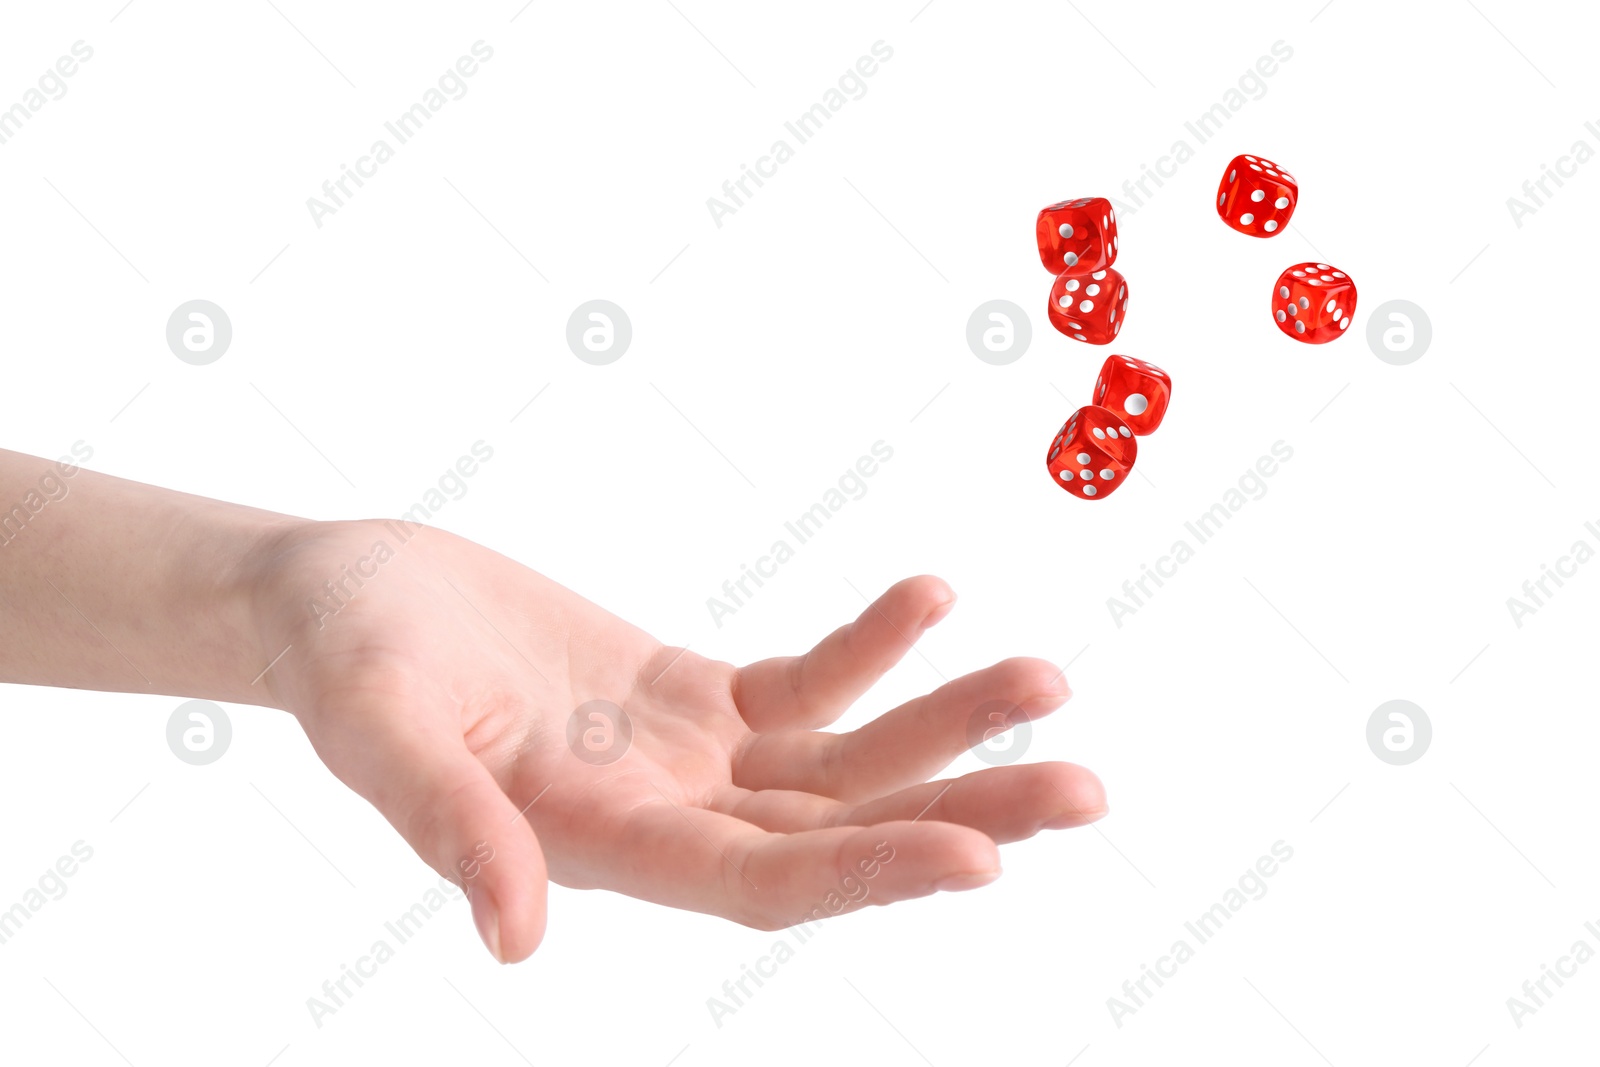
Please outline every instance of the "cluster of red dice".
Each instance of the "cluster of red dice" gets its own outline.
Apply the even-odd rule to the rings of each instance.
[[[1074,412],[1052,441],[1046,464],[1057,485],[1084,499],[1102,498],[1117,490],[1133,467],[1138,451],[1137,438],[1152,433],[1160,425],[1171,396],[1171,376],[1153,364],[1127,356],[1111,355],[1105,360],[1095,384],[1091,403]]]
[[[1357,289],[1348,275],[1326,263],[1311,261],[1292,265],[1280,274],[1273,293],[1272,314],[1281,332],[1297,341],[1318,344],[1338,338],[1350,326],[1356,305]],[[1241,154],[1230,161],[1219,186],[1216,206],[1219,217],[1231,228],[1249,236],[1265,238],[1281,233],[1297,206],[1299,191],[1295,178],[1269,159]]]
[[[1051,442],[1046,464],[1055,483],[1082,499],[1102,499],[1116,490],[1131,471],[1137,455],[1137,438],[1156,431],[1170,402],[1171,378],[1162,368],[1132,357],[1112,355],[1103,363],[1090,403],[1074,412]],[[1118,254],[1117,217],[1106,198],[1087,197],[1055,203],[1040,211],[1035,229],[1041,262],[1056,278],[1050,293],[1048,319],[1059,332],[1079,341],[1103,346],[1116,337],[1124,325],[1128,300],[1126,278],[1112,266]],[[1348,275],[1323,262],[1304,262],[1283,270],[1273,291],[1273,318],[1285,336],[1318,345],[1340,336],[1351,324],[1358,293]],[[1230,161],[1218,191],[1217,212],[1228,226],[1249,236],[1267,238],[1283,231],[1299,199],[1295,179],[1269,159],[1243,154]]]
[[[1103,364],[1089,403],[1072,414],[1051,443],[1046,465],[1057,484],[1082,499],[1101,499],[1115,491],[1131,471],[1137,455],[1137,437],[1150,434],[1160,425],[1170,399],[1171,381],[1167,373],[1149,362],[1114,354]],[[1112,266],[1119,250],[1114,208],[1106,198],[1081,198],[1052,204],[1039,213],[1035,232],[1041,261],[1056,278],[1050,293],[1048,319],[1058,331],[1087,344],[1108,344],[1124,326],[1128,299],[1126,278]]]

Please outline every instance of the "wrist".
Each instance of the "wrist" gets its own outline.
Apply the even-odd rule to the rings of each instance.
[[[270,669],[285,650],[263,607],[276,602],[276,560],[285,541],[316,522],[229,505],[218,505],[212,513],[197,517],[191,537],[182,539],[166,563],[169,604],[195,606],[188,619],[173,621],[186,634],[194,655],[182,667],[186,694],[234,702],[282,708],[284,703],[269,682]]]
[[[315,666],[333,652],[350,649],[349,640],[389,621],[364,590],[378,577],[381,569],[413,540],[430,541],[438,532],[415,523],[381,519],[314,521],[273,517],[279,520],[257,531],[241,560],[238,582],[248,604],[251,692],[247,701],[283,709],[300,717],[315,706],[323,682]]]

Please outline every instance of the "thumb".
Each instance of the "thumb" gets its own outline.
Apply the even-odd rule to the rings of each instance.
[[[398,819],[389,817],[422,860],[463,889],[470,900],[475,925],[487,948],[500,963],[518,962],[530,956],[541,942],[546,928],[548,879],[544,856],[534,831],[489,771],[457,740],[455,753],[437,757],[415,788],[399,801]]]
[[[362,736],[360,746],[340,749],[353,759],[328,760],[341,779],[376,806],[426,864],[466,891],[476,927],[488,950],[502,963],[518,962],[530,956],[541,942],[546,927],[548,878],[544,855],[531,826],[493,776],[458,737],[426,731],[417,733],[386,730]]]

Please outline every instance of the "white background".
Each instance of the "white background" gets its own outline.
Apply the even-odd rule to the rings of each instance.
[[[437,880],[377,815],[324,771],[288,715],[232,707],[233,747],[213,766],[188,767],[165,747],[172,699],[5,687],[0,909],[81,839],[95,855],[0,953],[0,1045],[8,1062],[285,1065],[360,1062],[1056,1064],[1572,1062],[1591,1051],[1600,966],[1591,963],[1518,1029],[1505,1002],[1600,920],[1591,657],[1600,566],[1587,566],[1518,629],[1505,602],[1600,519],[1588,405],[1598,379],[1586,335],[1600,165],[1589,164],[1517,228],[1504,201],[1590,132],[1595,16],[1576,5],[1433,3],[1033,4],[731,5],[698,0],[625,4],[324,5],[110,0],[6,10],[0,37],[0,107],[14,103],[78,39],[95,55],[1,151],[6,447],[54,457],[85,440],[92,469],[312,517],[393,515],[409,507],[480,438],[495,454],[436,523],[517,557],[672,643],[736,662],[804,649],[899,577],[932,571],[960,593],[958,609],[842,726],[1009,654],[1068,660],[1075,699],[1035,727],[1027,759],[1072,759],[1104,778],[1113,812],[1098,826],[1009,846],[995,886],[867,911],[827,924],[739,1012],[715,1025],[705,1003],[780,937],[615,896],[552,889],[550,936],[528,964],[493,965],[456,902],[319,1029],[305,1003]],[[1114,347],[1169,369],[1176,401],[1121,492],[1089,504],[1052,486],[1042,457],[1107,354],[1051,331],[1031,229],[1039,206],[1068,196],[1113,195],[1182,137],[1196,156],[1120,224],[1130,323]],[[750,604],[716,628],[704,604],[881,439],[894,457]],[[304,205],[481,38],[495,56],[346,206],[317,229]],[[881,39],[894,58],[721,229],[704,204]],[[1270,323],[1269,291],[1280,269],[1310,258],[1347,270],[1361,290],[1350,334],[1322,347],[1292,343]],[[1294,858],[1137,1013],[1114,1023],[1106,1004],[1280,839]],[[1142,609],[1115,626],[1105,604],[1280,440],[1294,456]],[[1267,155],[1298,176],[1303,200],[1288,230],[1265,242],[1229,232],[1210,208],[1221,169],[1237,151]],[[232,348],[209,367],[180,363],[164,343],[167,316],[195,297],[221,304],[233,322]],[[1433,346],[1408,367],[1379,362],[1364,337],[1371,311],[1389,299],[1413,300],[1433,320]],[[564,344],[568,314],[593,297],[627,309],[634,343],[612,366],[585,365]],[[968,314],[996,297],[1028,309],[1033,345],[1009,366],[980,363],[964,342]],[[1432,718],[1432,748],[1409,767],[1379,762],[1364,737],[1374,707],[1412,699]],[[1184,130],[1281,39],[1293,55],[1207,144]]]

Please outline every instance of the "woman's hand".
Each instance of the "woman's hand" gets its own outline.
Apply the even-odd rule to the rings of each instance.
[[[877,904],[987,884],[1000,874],[997,844],[1094,821],[1107,810],[1102,786],[1091,772],[1067,763],[991,767],[950,781],[926,781],[969,747],[969,722],[979,706],[998,700],[1033,719],[1058,707],[1071,695],[1058,669],[1042,660],[1012,659],[956,680],[847,734],[822,733],[953,606],[953,593],[936,577],[907,578],[802,657],[768,659],[740,669],[668,646],[541,575],[481,546],[443,532],[400,521],[285,524],[262,542],[246,566],[263,663],[278,657],[260,684],[300,720],[317,752],[339,778],[375,805],[429,865],[467,890],[483,941],[502,962],[524,959],[540,944],[546,920],[546,878],[574,888],[603,888],[772,930],[824,912],[820,904],[872,864],[866,903]],[[590,701],[607,701],[623,710],[627,725],[611,733],[612,750],[595,755],[568,737],[575,710]],[[605,739],[607,720],[580,716],[577,733]]]

